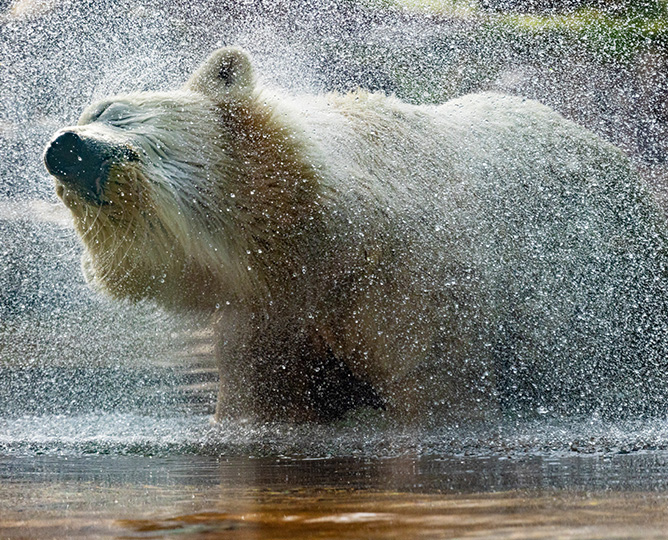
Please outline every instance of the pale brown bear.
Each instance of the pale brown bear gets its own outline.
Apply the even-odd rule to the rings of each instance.
[[[465,421],[495,417],[502,411],[576,412],[617,409],[632,402],[631,409],[658,410],[665,399],[666,328],[666,242],[664,218],[620,151],[536,101],[487,93],[467,96],[438,106],[414,106],[384,95],[363,92],[290,97],[257,86],[248,54],[238,48],[223,48],[213,53],[178,91],[124,94],[95,103],[84,111],[77,125],[57,131],[45,150],[45,163],[85,245],[83,268],[87,280],[115,298],[150,299],[171,310],[208,312],[216,318],[221,382],[216,416],[287,420],[331,420],[360,407],[373,407],[400,421]]]

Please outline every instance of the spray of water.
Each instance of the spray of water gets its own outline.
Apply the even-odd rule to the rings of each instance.
[[[614,13],[578,32],[576,7],[558,14],[561,26],[546,26],[545,7],[537,6],[530,18],[505,14],[519,6],[458,4],[435,14],[404,4],[381,6],[329,2],[297,3],[141,3],[110,0],[93,3],[16,3],[5,13],[0,30],[0,142],[4,151],[0,168],[0,397],[5,449],[95,449],[200,448],[229,449],[225,441],[240,440],[269,447],[300,448],[313,432],[233,426],[218,428],[202,427],[215,399],[215,374],[202,323],[164,314],[151,305],[115,304],[87,289],[78,266],[82,248],[39,160],[45,143],[56,129],[74,123],[85,106],[110,94],[176,88],[213,48],[238,43],[250,51],[262,82],[296,94],[351,90],[357,87],[393,94],[415,104],[436,103],[477,90],[500,90],[541,100],[610,140],[632,155],[653,187],[662,188],[668,140],[665,105],[666,63],[661,30],[642,26],[633,10]],[[538,296],[540,279],[567,281],[572,264],[566,259],[563,275],[541,275],[545,257],[564,257],[557,247],[546,253],[546,239],[531,237],[532,223],[509,223],[533,255],[520,280],[497,282],[495,293],[532,313],[500,321],[499,361],[508,367],[504,393],[513,388],[521,399],[507,403],[510,419],[523,415],[525,402],[540,415],[572,414],[571,403],[584,403],[585,414],[645,414],[660,418],[666,390],[664,376],[663,280],[646,267],[657,259],[604,261],[615,232],[601,230],[598,244],[586,247],[590,270],[561,297],[546,303]],[[663,430],[655,424],[629,425],[610,431],[605,421],[595,417],[600,434],[597,447],[665,446]],[[503,440],[506,446],[570,449],[584,423],[560,429],[524,428]],[[568,314],[572,332],[555,337],[539,321]],[[516,361],[539,344],[553,355],[539,366]],[[339,452],[354,452],[360,432],[347,426]],[[397,433],[366,440],[366,450],[377,451]],[[609,22],[628,24],[625,40],[610,31]],[[495,447],[488,437],[472,435],[471,447]],[[459,439],[450,432],[434,434],[427,444]],[[507,210],[503,196],[487,203],[500,215]],[[330,443],[342,433],[316,427]],[[597,199],[589,199],[592,213],[601,211]],[[570,393],[566,402],[549,396],[563,396],[563,385]],[[638,239],[654,233],[638,229]]]

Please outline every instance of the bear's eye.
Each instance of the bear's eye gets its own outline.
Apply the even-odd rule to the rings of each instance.
[[[86,123],[91,123],[97,121],[100,116],[112,103],[104,103],[96,107],[97,108],[80,119]]]
[[[100,116],[102,120],[113,123],[117,122],[121,122],[128,119],[130,115],[128,108],[123,104],[117,103],[113,103],[106,108]]]
[[[100,121],[114,123],[122,122],[130,117],[130,114],[127,106],[120,103],[108,103],[100,106],[98,110],[94,111],[90,116],[90,122]]]

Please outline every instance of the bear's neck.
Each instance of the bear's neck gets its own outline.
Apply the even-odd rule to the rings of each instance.
[[[227,105],[220,113],[227,133],[234,133],[230,150],[233,161],[239,164],[238,179],[235,189],[235,213],[231,235],[234,239],[233,249],[240,279],[245,273],[248,296],[252,297],[262,293],[271,296],[274,289],[284,292],[287,280],[297,283],[305,273],[318,270],[312,266],[317,258],[317,240],[320,236],[321,224],[319,201],[319,169],[307,139],[294,127],[283,122],[281,111],[268,101],[255,95],[250,102]]]

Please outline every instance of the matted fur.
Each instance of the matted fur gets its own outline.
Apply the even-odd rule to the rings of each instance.
[[[113,164],[104,191],[104,204],[91,204],[59,181],[57,191],[72,213],[86,249],[84,268],[89,281],[116,297],[149,298],[171,309],[191,309],[214,313],[218,321],[221,382],[217,418],[229,415],[302,420],[336,417],[357,406],[383,407],[400,420],[493,418],[502,408],[548,407],[555,411],[588,410],[643,395],[651,408],[662,402],[664,395],[666,248],[663,219],[620,151],[536,102],[492,94],[471,95],[439,106],[413,106],[384,95],[364,93],[291,98],[256,87],[247,55],[236,48],[216,51],[179,91],[122,95],[88,107],[73,132],[134,150],[140,159]],[[628,379],[638,370],[653,370],[656,384],[631,387]]]

